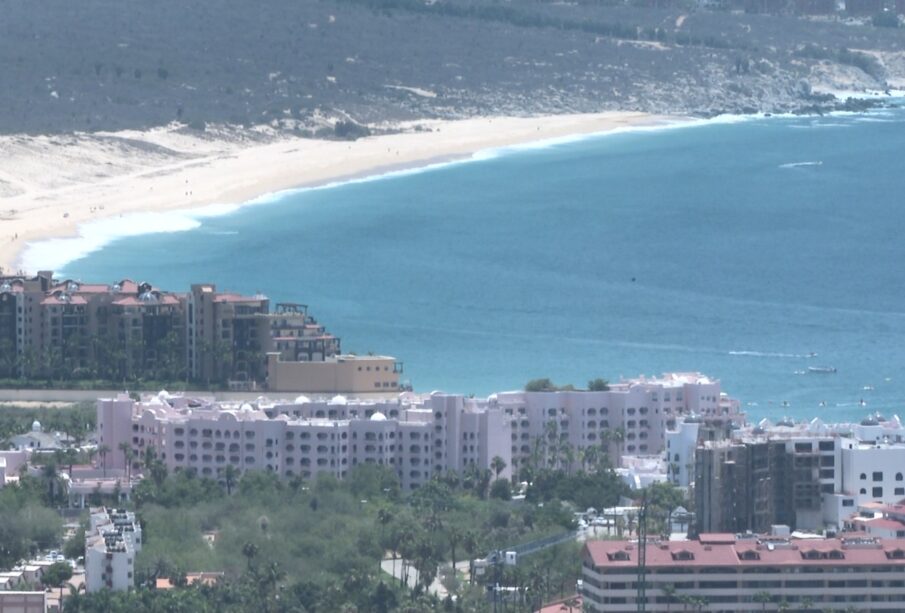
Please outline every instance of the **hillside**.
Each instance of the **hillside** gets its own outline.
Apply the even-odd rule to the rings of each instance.
[[[230,0],[139,2],[135,0],[2,0],[0,27],[0,133],[59,133],[77,130],[113,130],[161,125],[177,120],[187,123],[276,124],[279,128],[310,133],[328,119],[347,118],[366,123],[414,118],[600,111],[614,109],[709,115],[720,112],[789,111],[827,102],[811,94],[812,88],[883,88],[905,78],[902,30],[849,22],[747,14],[742,12],[644,8],[595,2],[496,2],[476,0],[322,0],[271,0],[259,3]]]

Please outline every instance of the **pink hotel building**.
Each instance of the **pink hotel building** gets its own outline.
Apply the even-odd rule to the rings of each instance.
[[[500,477],[509,477],[532,453],[535,439],[548,437],[552,429],[561,441],[568,441],[576,450],[606,441],[605,431],[618,430],[624,434],[621,444],[609,446],[611,455],[657,455],[663,453],[665,432],[678,415],[694,415],[724,421],[739,418],[738,403],[721,393],[719,382],[696,373],[682,373],[654,379],[639,378],[612,384],[609,391],[505,392],[478,399],[435,392],[424,396],[406,392],[390,400],[361,400],[342,397],[316,399],[300,396],[292,400],[258,399],[252,402],[233,403],[161,394],[134,401],[124,394],[116,398],[98,400],[97,409],[99,442],[115,451],[107,456],[107,467],[124,468],[124,456],[116,450],[125,441],[138,453],[152,445],[171,471],[192,469],[202,476],[217,478],[228,464],[244,470],[268,470],[289,478],[296,475],[309,478],[325,472],[342,478],[348,469],[363,462],[393,466],[404,489],[415,489],[435,474],[449,470],[461,471],[472,465],[480,469],[489,468],[493,457],[500,456],[508,466]]]

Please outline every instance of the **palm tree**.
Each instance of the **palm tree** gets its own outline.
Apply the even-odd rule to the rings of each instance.
[[[571,475],[573,466],[575,461],[575,453],[573,445],[567,442],[561,442],[559,446],[560,452],[562,457],[562,461],[565,465],[568,476]]]
[[[493,457],[490,464],[491,469],[495,472],[495,479],[499,479],[499,476],[506,467],[507,465],[505,461],[498,455]]]
[[[106,464],[107,455],[111,450],[109,446],[105,444],[100,444],[97,450],[98,455],[100,455],[102,461],[103,473],[104,478],[106,478],[106,474],[107,462]]]
[[[233,464],[228,464],[225,468],[223,473],[224,483],[226,487],[228,496],[230,496],[233,488],[238,480],[239,472]]]
[[[753,598],[754,602],[762,604],[762,610],[766,610],[767,604],[772,603],[772,596],[769,592],[765,591],[761,591],[754,594]]]
[[[42,479],[46,482],[48,489],[48,500],[49,506],[53,507],[56,501],[56,493],[59,483],[59,475],[56,462],[50,461],[43,466],[42,473]]]
[[[600,458],[600,447],[596,445],[590,445],[580,450],[579,459],[582,465],[582,470],[586,471],[588,465],[596,468]]]
[[[671,584],[667,584],[662,587],[661,590],[666,600],[667,608],[667,613],[671,610],[671,605],[676,599],[676,590],[675,586]]]
[[[242,554],[247,560],[248,569],[250,570],[252,567],[252,562],[258,553],[258,548],[255,544],[250,542],[246,542],[242,548]]]
[[[127,476],[127,481],[130,481],[132,449],[130,443],[123,441],[118,445],[118,449],[122,451],[124,456],[124,468],[126,472]]]

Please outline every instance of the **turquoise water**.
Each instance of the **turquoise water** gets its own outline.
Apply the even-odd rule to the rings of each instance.
[[[519,387],[536,376],[579,385],[599,375],[610,379],[675,370],[698,370],[722,379],[725,389],[746,403],[750,415],[858,419],[868,411],[899,413],[905,405],[905,215],[901,197],[905,183],[905,110],[885,110],[861,116],[772,118],[605,136],[550,146],[509,151],[474,162],[455,164],[410,174],[304,192],[222,216],[206,218],[197,230],[125,238],[65,266],[70,276],[111,282],[124,276],[180,291],[198,280],[245,292],[263,291],[275,301],[301,301],[342,340],[345,351],[386,353],[400,358],[416,389],[482,394]],[[835,366],[837,374],[795,374],[810,366]]]

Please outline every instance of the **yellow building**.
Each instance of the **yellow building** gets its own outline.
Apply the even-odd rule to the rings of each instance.
[[[400,391],[399,377],[402,372],[402,363],[389,356],[371,356],[339,355],[328,358],[323,361],[283,361],[277,352],[267,353],[267,390],[275,392],[294,392],[352,394]]]

